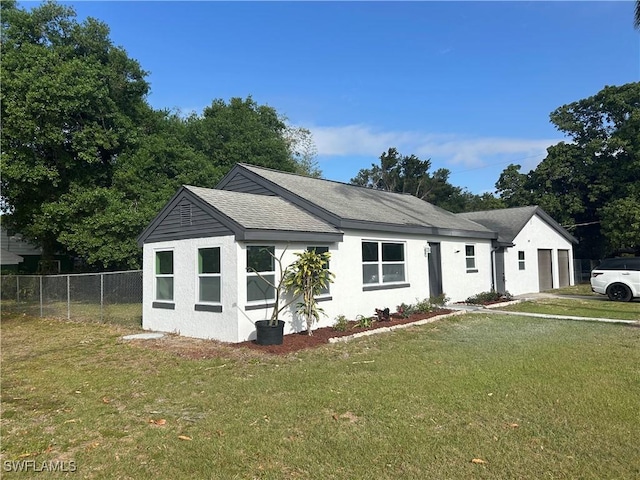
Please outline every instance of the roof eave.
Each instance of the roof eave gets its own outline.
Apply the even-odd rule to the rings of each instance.
[[[277,230],[251,229],[246,229],[236,235],[236,240],[241,241],[276,241],[299,242],[307,242],[334,243],[343,241],[343,232],[319,232],[299,231]]]

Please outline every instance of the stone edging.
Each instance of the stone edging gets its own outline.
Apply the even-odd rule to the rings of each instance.
[[[416,326],[424,325],[447,317],[465,314],[465,311],[455,311],[450,313],[439,315],[409,323],[394,325],[395,326],[377,328],[360,332],[347,336],[333,337],[328,339],[329,343],[347,342],[353,339],[396,330]]]

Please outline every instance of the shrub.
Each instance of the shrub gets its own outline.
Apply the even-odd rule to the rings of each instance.
[[[334,330],[339,331],[346,331],[348,327],[348,321],[345,316],[345,315],[340,314],[335,318],[335,322],[333,326]]]
[[[445,293],[441,294],[436,296],[431,296],[429,299],[430,304],[434,307],[442,308],[450,299],[447,297]]]
[[[501,293],[493,291],[486,292],[482,292],[470,297],[465,300],[466,303],[475,304],[486,304],[494,302],[503,301],[510,301],[513,297],[509,292]]]
[[[397,314],[398,314],[403,318],[408,318],[411,314],[415,313],[415,308],[413,305],[409,304],[401,303],[397,308]]]
[[[375,320],[371,317],[366,317],[362,315],[357,315],[356,320],[356,324],[353,328],[367,328],[371,327],[374,321]]]

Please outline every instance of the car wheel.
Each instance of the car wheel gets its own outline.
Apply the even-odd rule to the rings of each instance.
[[[607,292],[608,298],[613,301],[627,302],[632,299],[632,293],[629,287],[623,284],[614,284],[608,287]]]

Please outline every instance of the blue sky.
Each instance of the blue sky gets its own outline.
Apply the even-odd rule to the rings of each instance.
[[[318,162],[326,178],[345,182],[375,162],[390,147],[431,160],[433,169],[444,167],[451,171],[450,181],[475,193],[492,191],[501,171],[510,163],[521,164],[526,172],[544,158],[546,148],[564,138],[549,122],[549,114],[559,106],[594,95],[605,86],[640,81],[640,32],[633,29],[634,2],[209,2],[90,2],[63,2],[74,7],[80,19],[90,15],[110,25],[112,42],[121,46],[147,70],[152,92],[148,99],[153,107],[199,112],[213,100],[252,96],[258,103],[271,105],[293,125],[311,129],[318,149]]]

